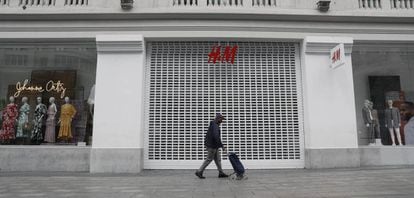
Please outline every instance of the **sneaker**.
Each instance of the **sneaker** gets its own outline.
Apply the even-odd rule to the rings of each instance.
[[[248,178],[248,177],[244,175],[239,175],[241,176],[237,176],[236,179],[237,180],[247,180]]]
[[[205,178],[202,174],[202,172],[196,171],[195,174],[198,178],[202,179],[206,179]]]
[[[222,172],[220,172],[218,176],[219,178],[223,178],[230,177],[228,175]]]

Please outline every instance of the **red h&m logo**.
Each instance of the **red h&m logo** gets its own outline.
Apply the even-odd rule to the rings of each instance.
[[[335,50],[331,56],[332,60],[332,63],[334,63],[340,60],[341,60],[341,50],[339,47],[336,51]]]
[[[234,47],[229,46],[225,46],[224,52],[222,54],[221,52],[222,46],[218,45],[219,46],[213,46],[213,48],[209,54],[207,55],[209,56],[208,63],[212,63],[214,64],[218,62],[224,63],[225,62],[229,63],[234,64],[234,61],[237,54],[238,46],[236,45],[232,46]]]
[[[331,64],[331,68],[335,68],[337,67],[345,64],[345,54],[344,45],[345,44],[341,43],[339,44],[330,50],[330,56]]]

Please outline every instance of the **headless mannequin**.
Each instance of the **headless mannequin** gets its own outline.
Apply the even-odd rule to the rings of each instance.
[[[365,100],[364,103],[364,108],[362,109],[362,113],[365,125],[366,125],[368,133],[369,145],[371,145],[375,144],[375,137],[373,125],[374,120],[373,118],[369,100]]]
[[[22,104],[19,111],[20,113],[18,121],[17,131],[16,134],[16,139],[17,137],[21,138],[25,138],[28,137],[27,131],[28,127],[29,117],[30,107],[27,102],[28,102],[28,98],[26,97],[22,97]]]
[[[378,111],[375,109],[373,109],[373,102],[370,101],[369,104],[369,108],[371,109],[373,120],[372,126],[374,131],[375,139],[376,140],[375,143],[377,145],[382,145],[380,131],[380,126],[379,122]]]
[[[0,140],[7,144],[12,142],[15,138],[15,127],[17,120],[18,112],[17,105],[13,102],[15,102],[15,99],[12,95],[9,99],[9,103],[4,110],[2,115],[1,116],[3,117],[2,130],[0,134]]]
[[[392,143],[393,147],[394,146],[396,145],[395,140],[394,131],[395,131],[399,145],[402,146],[401,141],[400,128],[399,130],[400,124],[400,113],[398,109],[394,107],[393,106],[393,102],[392,100],[387,100],[388,107],[389,108],[385,109],[385,127],[388,128],[391,137]]]
[[[74,106],[69,103],[70,100],[69,97],[65,97],[65,104],[61,106],[61,112],[60,120],[57,122],[60,123],[60,127],[58,137],[59,140],[63,142],[70,142],[73,137],[72,134],[72,129],[71,127],[72,121],[76,113],[76,108],[75,110]]]
[[[31,138],[33,143],[38,144],[40,144],[43,140],[43,134],[42,127],[44,118],[47,113],[47,109],[46,105],[42,104],[42,99],[41,97],[37,97],[37,105],[35,109],[33,124],[34,123],[33,131],[32,129],[32,134]]]
[[[49,143],[54,143],[55,141],[55,116],[57,112],[57,109],[55,103],[55,98],[53,97],[52,96],[49,100],[50,105],[49,106],[47,110],[47,114],[48,116],[46,120],[46,128],[44,140],[45,141]]]

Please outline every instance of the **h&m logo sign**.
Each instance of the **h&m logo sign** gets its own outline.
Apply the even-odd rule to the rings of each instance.
[[[345,64],[345,54],[344,45],[345,44],[341,43],[335,47],[332,49],[331,49],[330,53],[331,67],[334,68],[338,67],[344,64]]]

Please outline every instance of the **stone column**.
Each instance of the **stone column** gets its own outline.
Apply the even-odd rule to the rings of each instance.
[[[144,41],[142,35],[99,35],[96,37],[97,49],[97,65],[95,95],[95,106],[93,136],[90,164],[90,172],[95,173],[101,172],[118,173],[137,173],[141,171],[143,167],[143,122],[144,102],[145,52]]]
[[[304,39],[302,51],[302,73],[303,77],[305,142],[305,168],[312,168],[358,167],[360,163],[356,122],[354,91],[352,65],[351,55],[353,39],[349,37],[309,36]],[[345,47],[345,64],[335,68],[331,68],[330,50],[340,43],[343,43]]]

